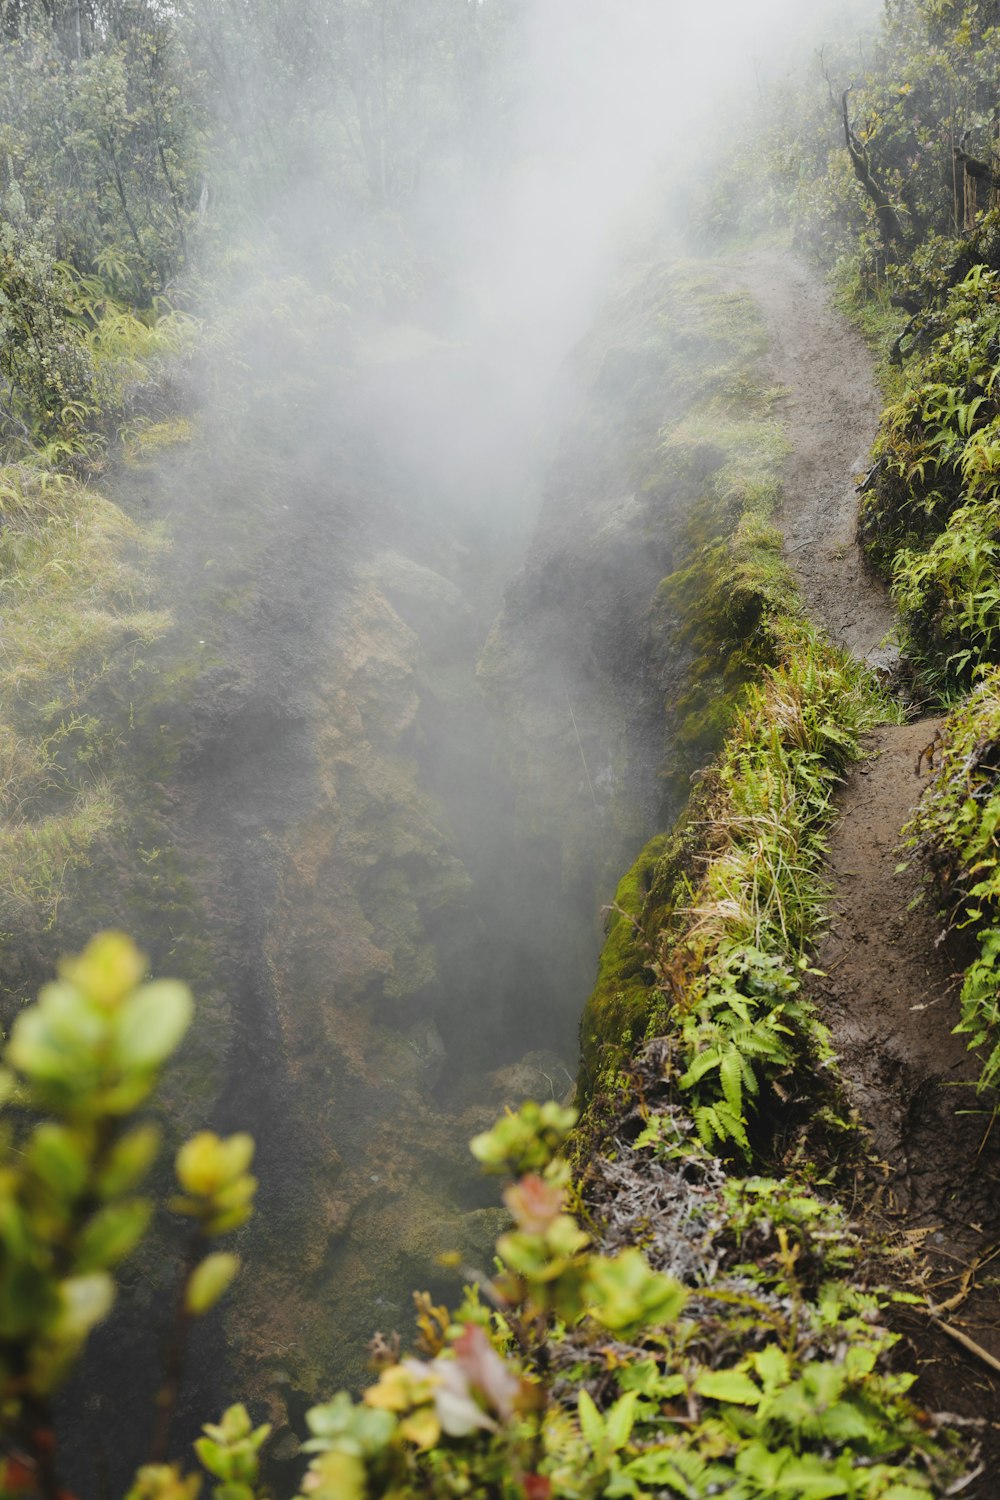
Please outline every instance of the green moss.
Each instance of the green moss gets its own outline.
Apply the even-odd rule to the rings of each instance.
[[[645,1032],[649,1013],[650,955],[644,929],[654,916],[646,907],[654,872],[668,844],[668,835],[659,835],[648,843],[618,886],[613,907],[609,910],[605,941],[600,958],[597,981],[584,1012],[581,1028],[583,1090],[588,1093],[599,1068],[614,1066],[614,1058],[625,1059]]]
[[[831,816],[831,790],[862,729],[893,714],[867,671],[824,640],[805,620],[793,577],[782,556],[782,536],[773,524],[787,440],[773,413],[775,396],[755,367],[758,344],[748,335],[747,308],[738,304],[741,325],[726,372],[665,438],[660,455],[681,470],[701,475],[701,497],[688,513],[680,565],[660,584],[653,625],[687,667],[670,705],[673,757],[666,776],[680,804],[696,779],[692,804],[671,836],[660,835],[643,853],[620,887],[595,987],[584,1014],[581,1087],[592,1111],[604,1112],[640,1039],[669,1032],[686,1062],[696,1125],[707,1145],[725,1138],[751,1151],[742,1109],[752,1112],[758,1072],[796,1068],[824,1046],[821,1031],[797,998],[800,971],[822,912],[823,831]],[[701,769],[722,746],[721,756],[710,773]]]
[[[836,267],[833,279],[834,300],[836,305],[857,327],[874,357],[877,384],[887,404],[898,400],[905,388],[905,377],[901,366],[890,359],[890,350],[906,323],[906,315],[892,305],[889,285],[883,278],[873,282],[862,274],[858,257],[845,257]]]
[[[5,621],[0,668],[0,926],[10,934],[44,931],[54,923],[74,871],[84,869],[101,842],[115,839],[128,819],[123,753],[135,727],[132,703],[145,673],[145,654],[170,628],[169,614],[150,608],[148,566],[161,543],[93,488],[35,463],[0,467],[0,603]]]
[[[682,802],[689,775],[717,751],[739,705],[746,685],[779,657],[771,622],[797,608],[792,576],[781,555],[782,538],[771,522],[780,497],[780,468],[789,446],[783,429],[773,412],[781,392],[762,379],[757,362],[762,346],[756,312],[741,298],[734,303],[740,317],[733,333],[733,359],[702,402],[671,430],[660,449],[664,460],[681,468],[699,464],[705,472],[700,499],[691,509],[683,532],[681,565],[662,582],[653,612],[659,631],[671,638],[672,650],[688,659],[684,680],[670,706],[675,753],[666,779]],[[721,300],[732,312],[733,298]]]
[[[690,663],[684,685],[671,706],[677,720],[675,735],[677,755],[668,777],[678,789],[718,749],[748,686],[765,667],[775,665],[779,653],[774,625],[794,604],[794,585],[781,556],[781,536],[753,513],[742,518],[733,535],[703,545],[689,564],[666,579],[661,586],[658,607],[677,619],[676,638],[689,654]]]

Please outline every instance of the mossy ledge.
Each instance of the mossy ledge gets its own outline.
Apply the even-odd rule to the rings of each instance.
[[[740,311],[730,330],[729,361],[682,421],[663,434],[664,465],[701,472],[702,498],[688,512],[676,567],[660,584],[654,607],[658,629],[688,666],[668,710],[670,761],[663,773],[681,813],[672,831],[656,834],[621,881],[609,913],[596,984],[583,1016],[581,1090],[589,1102],[614,1090],[617,1073],[644,1038],[660,1034],[669,1008],[667,970],[675,993],[696,997],[696,976],[733,940],[764,943],[797,973],[820,919],[822,830],[830,815],[830,793],[842,766],[857,752],[858,734],[896,713],[870,673],[832,645],[808,622],[774,522],[788,438],[775,413],[776,391],[762,374],[758,316],[749,299],[718,296],[718,306]],[[789,909],[781,864],[766,894],[754,870],[747,890],[722,892],[737,853],[748,841],[765,854],[784,838],[793,841],[797,872],[805,860],[809,876]],[[734,914],[731,925],[705,914],[713,900]]]
[[[706,1173],[727,1183],[718,1203],[720,1244],[736,1243],[758,1310],[749,1308],[746,1285],[733,1297],[709,1265],[726,1265],[726,1254],[685,1268],[689,1286],[711,1286],[720,1295],[701,1332],[718,1345],[707,1365],[752,1364],[771,1337],[765,1304],[781,1287],[814,1330],[829,1316],[846,1331],[851,1318],[875,1335],[868,1400],[880,1409],[881,1438],[846,1432],[824,1443],[817,1431],[778,1436],[751,1418],[724,1458],[737,1475],[751,1472],[767,1445],[777,1493],[793,1493],[806,1455],[816,1495],[937,1494],[944,1477],[918,1472],[906,1391],[915,1376],[888,1374],[894,1365],[891,1314],[893,1272],[861,1248],[837,1203],[837,1187],[864,1148],[840,1089],[827,1031],[804,994],[803,984],[824,919],[826,833],[835,815],[834,790],[868,730],[901,717],[875,676],[807,620],[772,521],[782,435],[771,431],[755,481],[709,493],[689,524],[690,550],[686,566],[666,580],[660,593],[693,660],[689,690],[680,697],[679,774],[693,783],[687,806],[672,829],[649,842],[618,887],[594,990],[583,1013],[580,1089],[583,1112],[574,1150],[580,1207],[599,1243],[607,1249],[638,1242],[652,1265],[677,1272],[678,1214],[691,1213],[682,1240],[703,1210]],[[812,1382],[843,1386],[849,1333],[841,1343],[788,1344],[793,1385],[814,1394]],[[775,1278],[774,1267],[802,1255],[802,1267],[837,1219],[852,1250],[836,1262],[820,1250],[814,1276]],[[701,1494],[714,1433],[704,1416],[674,1445],[689,1454],[691,1494]],[[905,1467],[875,1480],[876,1460],[890,1455]],[[649,1186],[666,1172],[677,1178],[666,1197]]]
[[[763,989],[782,1012],[794,1041],[783,1043],[778,1068],[795,1070],[826,1062],[822,1027],[805,1006],[793,1001],[823,916],[825,831],[833,815],[832,794],[845,764],[857,757],[863,732],[899,716],[871,673],[800,618],[764,612],[776,660],[740,690],[734,720],[716,759],[699,774],[687,808],[671,834],[660,834],[648,844],[619,886],[595,987],[583,1015],[581,1091],[592,1105],[620,1083],[620,1070],[639,1042],[680,1027],[679,1044],[688,1069],[703,1050],[706,1037],[693,1026],[695,1016],[712,1010],[732,981],[731,962],[735,952],[747,957],[745,980],[735,986],[747,1001],[759,1002],[757,966],[784,977],[770,979]],[[759,1068],[761,1052],[750,1065]]]

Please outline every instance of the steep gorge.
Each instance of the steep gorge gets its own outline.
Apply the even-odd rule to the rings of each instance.
[[[254,1288],[226,1316],[234,1366],[283,1429],[333,1379],[361,1382],[369,1334],[407,1325],[409,1288],[452,1289],[437,1256],[456,1250],[464,1264],[486,1264],[501,1218],[466,1153],[465,1140],[520,1098],[565,1095],[575,1066],[574,1029],[616,877],[650,835],[675,817],[684,794],[672,770],[685,763],[683,697],[689,661],[675,599],[659,586],[699,552],[703,514],[745,433],[720,446],[720,407],[753,371],[789,434],[782,516],[786,551],[812,608],[842,640],[878,666],[891,664],[885,595],[863,575],[852,540],[853,483],[876,411],[865,352],[803,266],[771,251],[704,268],[641,258],[627,270],[598,323],[572,356],[563,383],[572,390],[524,569],[503,589],[512,547],[475,546],[458,519],[451,534],[372,503],[378,473],[318,470],[306,498],[269,479],[258,491],[253,525],[236,535],[224,496],[206,532],[185,534],[188,507],[207,479],[200,444],[123,475],[124,499],[144,513],[177,505],[179,463],[192,479],[187,501],[172,517],[178,578],[200,557],[206,581],[153,668],[154,693],[139,714],[137,777],[155,770],[166,889],[178,896],[176,926],[162,930],[162,883],[155,916],[135,901],[124,921],[202,992],[202,1022],[168,1101],[180,1126],[207,1116],[221,1127],[253,1126],[260,1139],[261,1214],[248,1242]],[[131,1426],[117,1389],[88,1400],[98,1426]],[[200,1417],[221,1374],[210,1361],[190,1403]],[[880,1096],[868,1121],[878,1137],[881,1114],[904,1106]],[[140,1307],[149,1305],[157,1276],[135,1282]],[[772,342],[762,339],[747,293],[759,304]],[[245,516],[246,475],[230,481]],[[113,910],[125,880],[105,891]]]
[[[467,1152],[466,1140],[524,1097],[562,1097],[573,1087],[577,1027],[617,875],[678,801],[660,777],[672,721],[663,712],[684,670],[657,586],[685,555],[684,526],[720,456],[709,450],[677,465],[662,440],[757,345],[742,302],[720,299],[717,278],[645,250],[625,268],[600,317],[568,362],[552,400],[553,442],[536,535],[518,572],[516,526],[477,530],[457,504],[430,512],[406,488],[406,464],[380,459],[373,431],[334,426],[304,478],[286,414],[275,424],[273,379],[222,446],[200,437],[139,450],[116,483],[123,507],[170,526],[156,598],[175,607],[175,625],[147,662],[129,753],[134,800],[153,811],[122,837],[109,864],[63,898],[61,940],[103,905],[109,922],[129,928],[157,964],[189,980],[199,997],[199,1022],[165,1101],[176,1127],[252,1128],[259,1141],[260,1210],[246,1237],[252,1277],[226,1317],[231,1364],[281,1427],[332,1383],[361,1383],[371,1333],[408,1327],[413,1286],[444,1296],[455,1284],[437,1257],[456,1251],[463,1264],[488,1265],[500,1217]],[[123,1474],[137,1454],[127,1387],[144,1397],[143,1349],[118,1359],[109,1385],[105,1344],[98,1344],[87,1403],[96,1432],[118,1434]],[[166,1268],[147,1263],[109,1336],[153,1310]],[[206,1359],[188,1397],[194,1423],[225,1383],[216,1360]],[[310,404],[294,419],[304,434],[317,415]],[[420,379],[408,344],[406,379]]]
[[[260,1494],[568,1496],[732,1493],[741,1500],[991,1500],[999,1465],[995,1088],[1000,1077],[1000,293],[995,100],[1000,34],[993,0],[830,0],[719,7],[389,0],[11,2],[0,10],[0,548],[0,1021],[8,1033],[0,1236],[0,1486],[55,1499],[195,1493],[176,1468],[130,1478],[150,1449],[183,1460],[206,1419],[224,1410],[255,1482],[251,1421],[273,1425]],[[119,1079],[149,1084],[188,1023],[189,985],[198,1011],[156,1093],[148,1189],[107,1167],[122,1129]],[[237,1211],[214,1222],[200,1175],[236,1171]],[[77,1371],[51,1411],[45,1374],[61,1351]],[[187,1275],[219,1231],[226,1252]]]

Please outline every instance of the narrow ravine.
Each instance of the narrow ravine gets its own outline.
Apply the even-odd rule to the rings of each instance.
[[[988,1359],[1000,1358],[994,1272],[1000,1240],[1000,1210],[994,1188],[1000,1160],[1000,1142],[973,1090],[978,1067],[954,1032],[962,957],[952,936],[947,939],[917,869],[904,866],[904,829],[934,767],[934,740],[941,721],[926,719],[901,726],[887,726],[870,737],[867,759],[851,771],[842,790],[829,853],[831,893],[828,927],[819,949],[812,993],[832,1037],[849,1098],[871,1140],[870,1213],[902,1257],[915,1290],[926,1291],[937,1314],[911,1307],[899,1319],[920,1378],[914,1394],[927,1407],[973,1423],[995,1408],[1000,1382]],[[732,264],[733,279],[756,299],[771,337],[770,372],[788,394],[783,401],[792,448],[783,475],[785,555],[797,577],[810,614],[841,644],[877,668],[890,669],[897,653],[891,642],[894,619],[888,592],[865,568],[855,536],[858,475],[864,470],[881,407],[866,346],[812,272],[786,253],[761,249]],[[962,1493],[984,1500],[996,1494],[994,1475],[1000,1462],[1000,1426],[987,1420],[982,1431],[984,1473]]]

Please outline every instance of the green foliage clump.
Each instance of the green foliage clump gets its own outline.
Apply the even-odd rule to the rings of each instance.
[[[941,766],[908,827],[909,845],[928,869],[947,905],[947,924],[976,932],[979,952],[965,973],[960,1001],[961,1013],[956,1031],[967,1036],[969,1048],[981,1054],[980,1091],[996,1091],[1000,1085],[1000,671],[993,667],[983,672],[973,692],[948,718],[941,739]]]
[[[57,466],[84,465],[96,472],[112,435],[117,441],[122,427],[149,417],[134,408],[149,401],[167,356],[176,361],[196,324],[161,300],[141,316],[115,297],[99,275],[82,275],[74,266],[56,257],[51,223],[29,221],[16,183],[3,200],[4,221],[0,226],[0,441],[13,456],[35,458]]]
[[[48,437],[58,431],[75,438],[92,412],[93,363],[72,314],[73,269],[53,259],[40,230],[25,223],[23,200],[15,186],[3,201],[4,221],[0,228],[0,377],[3,383],[0,417],[7,437]]]
[[[968,685],[979,663],[1000,660],[1000,589],[997,585],[997,531],[1000,518],[1000,407],[996,382],[1000,369],[1000,276],[978,265],[949,295],[940,319],[944,327],[925,356],[909,371],[906,393],[885,412],[875,450],[876,466],[862,507],[861,533],[870,556],[891,574],[909,653],[933,678],[956,685]]]
[[[136,1118],[190,1024],[194,1007],[187,987],[172,981],[143,982],[147,961],[126,938],[110,932],[95,939],[82,954],[61,964],[59,979],[43,988],[36,1005],[18,1015],[3,1053],[0,1094],[4,1115],[0,1146],[0,1428],[30,1460],[28,1488],[47,1497],[56,1494],[56,1458],[49,1401],[77,1359],[92,1329],[107,1316],[115,1297],[114,1271],[135,1249],[148,1228],[154,1204],[138,1190],[159,1151],[160,1129]],[[223,1293],[238,1268],[238,1259],[222,1252],[202,1256],[210,1238],[235,1225],[230,1206],[234,1194],[248,1205],[256,1185],[246,1171],[250,1155],[239,1136],[226,1143],[206,1135],[183,1147],[177,1165],[182,1189],[199,1193],[199,1230],[192,1241],[176,1337],[181,1340],[189,1317],[207,1312]],[[20,1459],[0,1460],[0,1488],[23,1489],[14,1478]],[[177,1391],[166,1387],[160,1413],[166,1437]],[[202,1170],[192,1183],[192,1155]]]
[[[519,1175],[545,1169],[561,1147],[578,1120],[574,1109],[563,1107],[553,1099],[543,1104],[527,1103],[516,1113],[508,1113],[489,1131],[474,1138],[469,1145],[472,1153],[487,1171],[505,1172],[509,1175]]]
[[[860,734],[895,713],[866,668],[821,639],[811,627],[782,616],[769,622],[781,659],[748,689],[717,764],[700,782],[680,829],[649,876],[646,899],[619,916],[615,968],[606,972],[584,1016],[584,1087],[591,1092],[614,1071],[623,1053],[613,1025],[622,1008],[615,1001],[615,978],[628,981],[634,1034],[670,1034],[676,1041],[679,1088],[689,1101],[700,1133],[708,1146],[722,1141],[749,1155],[748,1121],[783,1075],[826,1054],[826,1034],[798,992],[824,911],[824,832],[833,815],[832,795],[844,766],[857,754]]]
[[[657,1270],[634,1245],[603,1255],[568,1209],[569,1168],[558,1153],[577,1115],[552,1103],[509,1114],[474,1143],[480,1160],[522,1172],[503,1191],[512,1226],[497,1242],[497,1274],[474,1282],[455,1314],[418,1295],[420,1345],[410,1357],[383,1340],[376,1349],[378,1380],[355,1402],[345,1391],[309,1412],[302,1494],[325,1500],[382,1500],[413,1493],[437,1497],[486,1492],[512,1500],[592,1500],[608,1495],[739,1496],[814,1500],[817,1494],[860,1500],[921,1500],[954,1475],[955,1465],[905,1401],[912,1376],[888,1374],[884,1362],[894,1340],[881,1324],[881,1301],[844,1280],[858,1253],[839,1211],[808,1192],[764,1179],[715,1187],[716,1233],[731,1274],[718,1294],[724,1324],[713,1330],[712,1289]],[[107,933],[92,942],[19,1018],[4,1054],[0,1083],[7,1126],[0,1144],[0,1383],[0,1488],[49,1500],[59,1492],[59,1455],[48,1402],[114,1299],[113,1271],[135,1248],[148,1226],[152,1204],[137,1191],[159,1148],[158,1128],[134,1119],[192,1019],[191,994],[179,983],[143,981],[145,960],[124,937]],[[171,1206],[194,1220],[152,1457],[138,1472],[127,1500],[197,1500],[202,1480],[168,1457],[188,1322],[212,1308],[239,1270],[237,1256],[211,1249],[213,1239],[245,1222],[254,1194],[250,1137],[201,1133],[182,1146],[175,1163],[181,1193]],[[271,1430],[237,1404],[204,1430],[194,1449],[218,1500],[259,1500],[261,1457]],[[686,1151],[699,1171],[705,1154],[696,1141],[685,1148],[651,1120],[636,1150],[671,1163]]]
[[[78,5],[75,18],[58,14],[73,7],[28,4],[4,7],[6,24],[0,36],[0,188],[16,186],[32,224],[49,224],[58,259],[86,274],[99,273],[110,290],[138,305],[148,305],[184,264],[195,219],[205,125],[197,90],[198,78],[183,55],[177,18],[145,0],[125,7]]]
[[[517,1227],[498,1242],[500,1270],[493,1282],[470,1291],[453,1321],[442,1307],[423,1317],[425,1357],[388,1360],[376,1385],[355,1405],[344,1393],[309,1415],[314,1459],[303,1490],[343,1500],[419,1492],[444,1496],[485,1487],[508,1500],[666,1494],[697,1498],[725,1492],[745,1500],[780,1495],[798,1500],[817,1495],[920,1500],[952,1471],[935,1439],[922,1432],[905,1394],[914,1377],[887,1373],[883,1363],[895,1339],[880,1325],[880,1299],[836,1278],[857,1265],[858,1251],[839,1210],[808,1193],[763,1178],[719,1190],[714,1202],[723,1226],[713,1249],[727,1265],[715,1286],[688,1285],[653,1270],[635,1247],[600,1256],[561,1205],[565,1168],[554,1158],[542,1173],[510,1185],[504,1195]],[[654,1116],[634,1151],[649,1163],[687,1155],[696,1173],[701,1147],[671,1141],[664,1116]],[[489,1154],[500,1155],[512,1127],[507,1120]]]
[[[965,176],[952,150],[960,141],[974,159],[990,161],[992,90],[1000,44],[1000,34],[986,4],[936,5],[932,0],[908,0],[887,9],[881,29],[859,71],[857,58],[832,58],[826,68],[829,91],[826,170],[802,186],[800,234],[836,253],[859,254],[862,262],[884,271],[887,264],[902,263],[931,235],[953,235],[971,227],[977,211],[988,206],[988,190]],[[854,149],[847,150],[841,108],[846,108]],[[843,90],[852,90],[842,106]]]
[[[809,627],[784,621],[782,661],[750,689],[717,766],[696,795],[687,825],[691,851],[687,871],[678,878],[668,871],[673,887],[669,919],[661,925],[655,961],[658,986],[666,1007],[655,1024],[677,1026],[682,1073],[677,1086],[690,1095],[698,1128],[707,1144],[728,1140],[748,1154],[745,1118],[761,1088],[826,1047],[825,1033],[797,993],[822,916],[824,833],[832,817],[832,792],[846,763],[858,753],[858,737],[892,711],[865,667],[819,638]]]

